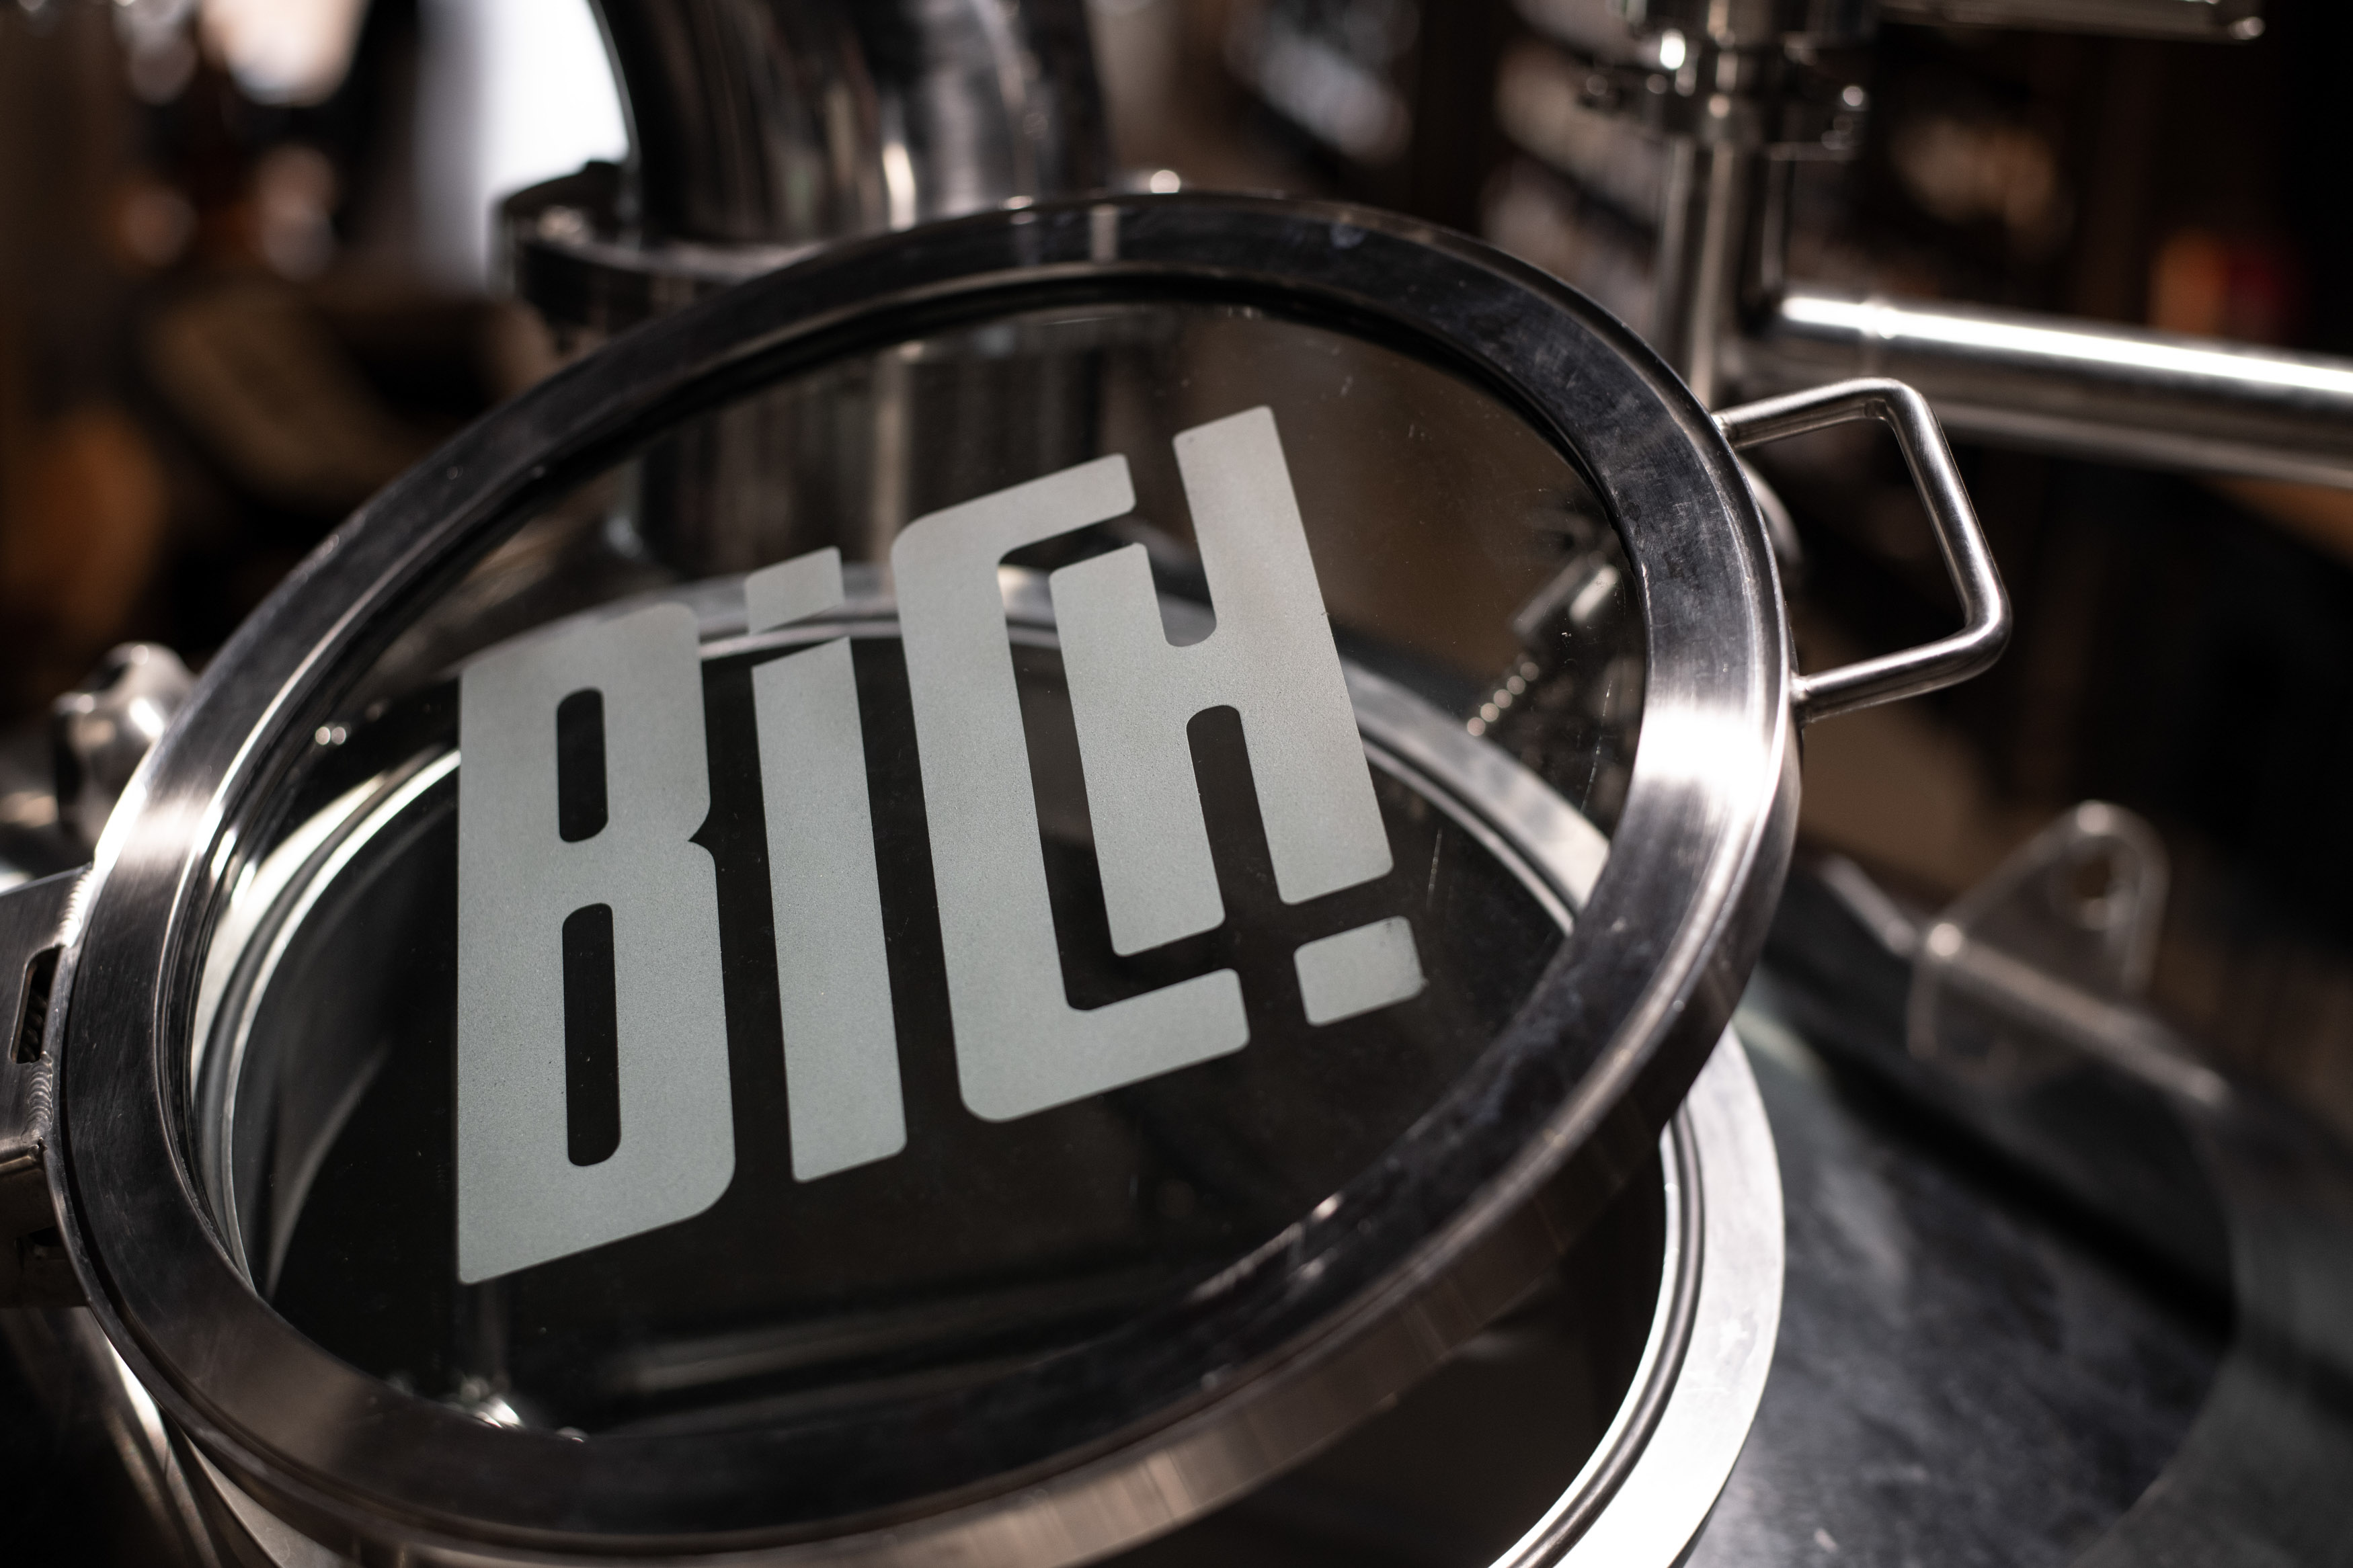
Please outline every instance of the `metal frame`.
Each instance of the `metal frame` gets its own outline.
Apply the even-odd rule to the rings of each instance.
[[[816,246],[1029,199],[1092,190],[1112,183],[1113,164],[1082,0],[802,0],[788,5],[770,0],[593,0],[628,121],[630,153],[622,167],[597,164],[513,195],[501,205],[504,262],[517,292],[560,330],[615,331],[797,258]]]
[[[1587,103],[1670,127],[1651,339],[1705,403],[1778,393],[1858,375],[1894,375],[1924,392],[1948,429],[1969,438],[2137,466],[2353,488],[2353,361],[2106,325],[2034,312],[1855,295],[1789,280],[1786,271],[1790,161],[1851,153],[1863,101],[1858,89],[1847,119],[1810,115],[1793,60],[1827,46],[1864,46],[1878,20],[2031,28],[2226,43],[2261,37],[2260,0],[1758,0],[1722,5],[1696,0],[1650,0],[1632,14],[1636,34],[1651,40],[1675,30],[1680,69],[1634,67],[1648,90],[1629,90],[1621,69],[1595,71]]]
[[[267,1507],[333,1550],[452,1564],[507,1556],[712,1552],[1035,1563],[1091,1556],[1217,1503],[1358,1419],[1475,1331],[1556,1254],[1663,1125],[1715,1041],[1758,947],[1790,850],[1796,799],[1788,630],[1767,538],[1729,447],[1672,372],[1612,319],[1539,272],[1401,219],[1354,209],[1179,196],[1039,205],[828,252],[619,341],[465,433],[340,528],[236,636],[132,784],[100,850],[85,923],[59,970],[68,1018],[59,1210],[66,1243],[109,1336],[203,1454]],[[189,1179],[181,1112],[187,1009],[209,924],[287,760],[414,605],[484,552],[531,505],[675,419],[812,360],[1047,299],[1175,292],[1240,300],[1399,342],[1486,384],[1578,457],[1629,547],[1649,636],[1646,721],[1612,858],[1543,988],[1467,1079],[1375,1169],[1203,1296],[985,1393],[836,1430],[586,1443],[492,1427],[386,1388],[319,1352],[261,1305],[222,1252]],[[790,1507],[821,1484],[851,1510],[815,1519]],[[914,1466],[877,1493],[871,1463]]]

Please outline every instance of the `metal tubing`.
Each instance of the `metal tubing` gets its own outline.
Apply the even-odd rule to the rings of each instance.
[[[83,884],[83,868],[0,893],[0,1307],[69,1306],[80,1300],[80,1288],[59,1240],[51,1184],[58,1176],[55,1145],[57,1009],[53,1005],[73,900]]]
[[[1960,600],[1965,624],[1961,631],[1933,643],[1795,679],[1790,698],[1793,713],[1801,723],[1937,689],[1981,673],[2000,656],[2010,632],[2010,611],[1991,553],[1936,420],[1920,394],[1899,381],[1862,378],[1747,405],[1716,415],[1716,423],[1736,450],[1861,419],[1876,419],[1893,431],[1916,485]]]
[[[2260,37],[2263,28],[2261,0],[1881,0],[1880,16],[1884,20],[1939,26],[1973,26],[2088,33],[2140,37],[2236,42]]]
[[[1744,391],[1769,391],[1855,374],[1894,376],[1926,394],[1947,429],[1961,437],[2152,467],[2353,488],[2353,361],[2283,353],[2185,336],[2087,325],[2061,318],[1800,288],[1770,303],[1753,333],[1734,344],[1735,377]]]
[[[1730,452],[1698,404],[1602,310],[1465,241],[1365,209],[1183,196],[1087,198],[981,216],[896,243],[825,252],[610,344],[477,424],[375,500],[255,614],[143,765],[141,790],[110,824],[105,879],[66,961],[97,979],[61,1001],[62,1140],[73,1163],[58,1231],[111,1340],[134,1349],[170,1408],[199,1412],[189,1439],[258,1500],[353,1558],[444,1563],[664,1549],[744,1553],[768,1540],[806,1559],[1029,1563],[1096,1555],[1238,1489],[1341,1430],[1514,1300],[1627,1170],[1712,1050],[1762,939],[1794,836],[1797,799],[1787,627],[1765,538]],[[586,473],[678,416],[744,389],[745,345],[801,366],[923,330],[926,311],[968,322],[991,310],[1051,304],[1093,301],[1108,249],[1129,288],[1408,330],[1481,384],[1515,388],[1537,427],[1570,431],[1636,566],[1651,653],[1643,671],[1642,746],[1604,874],[1546,986],[1450,1094],[1285,1244],[1314,1268],[1238,1271],[1182,1302],[1181,1332],[1129,1323],[1055,1359],[846,1423],[823,1416],[755,1431],[719,1426],[636,1447],[504,1430],[431,1400],[385,1396],[383,1383],[312,1342],[262,1300],[220,1247],[212,1211],[187,1178],[174,1058],[189,921],[219,907],[236,856],[278,801],[276,763],[301,751],[420,603],[542,500],[550,476]],[[905,1457],[921,1501],[879,1503],[854,1537],[813,1541],[842,1476],[869,1486]],[[938,1432],[976,1419],[1016,1470],[1006,1483],[923,1480],[923,1466],[990,1463],[936,1456]],[[1222,1403],[1198,1403],[1208,1374],[1185,1358],[1265,1374]],[[1564,1082],[1561,1051],[1572,1034],[1605,1066],[1589,1091]],[[1120,1360],[1124,1332],[1152,1353]]]

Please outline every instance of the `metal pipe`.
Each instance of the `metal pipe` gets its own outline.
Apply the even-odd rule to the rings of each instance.
[[[1947,430],[1958,437],[2151,467],[2353,488],[2353,361],[2283,353],[2185,336],[2089,325],[2066,319],[1798,288],[1769,302],[1748,333],[1729,345],[1730,377],[1747,396],[1859,375],[1894,377],[1926,393]]]
[[[626,168],[598,164],[514,195],[504,205],[510,277],[566,348],[584,346],[840,240],[1108,184],[1112,164],[1083,0],[593,0],[622,93],[631,147]],[[885,355],[820,410],[778,397],[753,397],[681,426],[634,466],[628,520],[638,543],[663,565],[691,577],[741,571],[828,542],[855,559],[881,559],[906,517],[909,479],[933,430],[965,417],[952,388],[923,393],[905,359]],[[1078,459],[1071,404],[1034,396],[1021,401],[1040,473]],[[1029,389],[1074,384],[1091,374],[1077,356],[1026,368]]]
[[[1008,199],[1097,187],[1108,179],[1109,153],[1082,0],[595,0],[622,89],[632,141],[618,216],[645,240],[726,245],[793,245],[888,229],[994,206]]]
[[[1706,405],[1721,400],[1719,347],[1735,325],[1745,240],[1765,162],[1761,153],[1730,143],[1684,136],[1670,140],[1668,174],[1663,194],[1651,342]]]
[[[1715,421],[1736,451],[1857,420],[1876,420],[1889,426],[1907,463],[1961,603],[1964,629],[1929,644],[1797,679],[1789,700],[1796,717],[1806,722],[1940,689],[1979,674],[1998,658],[2012,629],[2010,610],[1992,555],[1948,447],[1924,398],[1912,387],[1883,379],[1861,379],[1771,398],[1719,413]]]

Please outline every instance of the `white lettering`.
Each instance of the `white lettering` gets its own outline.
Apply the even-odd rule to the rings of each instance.
[[[690,841],[708,810],[702,681],[695,616],[682,605],[662,605],[500,648],[467,668],[461,678],[459,788],[458,1268],[460,1280],[476,1282],[687,1218],[715,1203],[733,1175],[733,1144],[714,874],[708,853]],[[577,910],[609,905],[620,1138],[600,1163],[573,1164],[567,1144],[566,996],[563,927]],[[605,823],[590,836],[567,843],[559,830],[556,708],[584,689],[603,698]]]

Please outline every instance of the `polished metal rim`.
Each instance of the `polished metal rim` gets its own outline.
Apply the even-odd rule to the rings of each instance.
[[[1183,195],[1082,201],[983,216],[830,252],[625,338],[462,435],[342,527],[237,634],[143,769],[111,826],[59,983],[69,1006],[62,1114],[67,1243],[110,1336],[206,1454],[270,1507],[329,1545],[455,1564],[510,1554],[810,1550],[829,1559],[1052,1563],[1098,1554],[1213,1505],[1324,1442],[1417,1377],[1519,1294],[1651,1147],[1729,1016],[1786,865],[1795,803],[1787,633],[1765,536],[1729,450],[1703,409],[1632,334],[1568,289],[1479,247],[1377,213]],[[1627,544],[1648,633],[1647,712],[1610,861],[1542,988],[1469,1076],[1375,1168],[1199,1300],[990,1391],[985,1405],[847,1431],[586,1443],[491,1427],[382,1386],[309,1344],[256,1299],[218,1243],[190,1175],[180,1111],[195,967],[261,801],[355,670],[416,604],[482,552],[521,512],[675,419],[797,364],[1033,302],[1181,294],[1252,304],[1399,342],[1487,384],[1578,459]],[[906,1452],[914,1430],[950,1434],[920,1455],[922,1495],[853,1500],[849,1516],[796,1513],[790,1481],[807,1463],[853,1479],[860,1455]],[[1211,1358],[1241,1373],[1205,1390]]]
[[[1782,1212],[1774,1141],[1740,1045],[1727,1034],[1660,1143],[1668,1230],[1656,1313],[1634,1385],[1593,1456],[1541,1519],[1494,1563],[1494,1568],[1552,1568],[1553,1564],[1672,1563],[1698,1533],[1740,1450],[1757,1408],[1777,1338],[1784,1256]],[[328,1568],[342,1562],[269,1512],[203,1456],[175,1451],[145,1392],[80,1310],[59,1309],[13,1324],[20,1352],[63,1357],[83,1366],[90,1397],[111,1429],[140,1435],[132,1457],[153,1479],[144,1489],[184,1532],[238,1536],[237,1543],[280,1568]],[[1638,1421],[1638,1407],[1652,1384],[1667,1391],[1653,1421]]]

